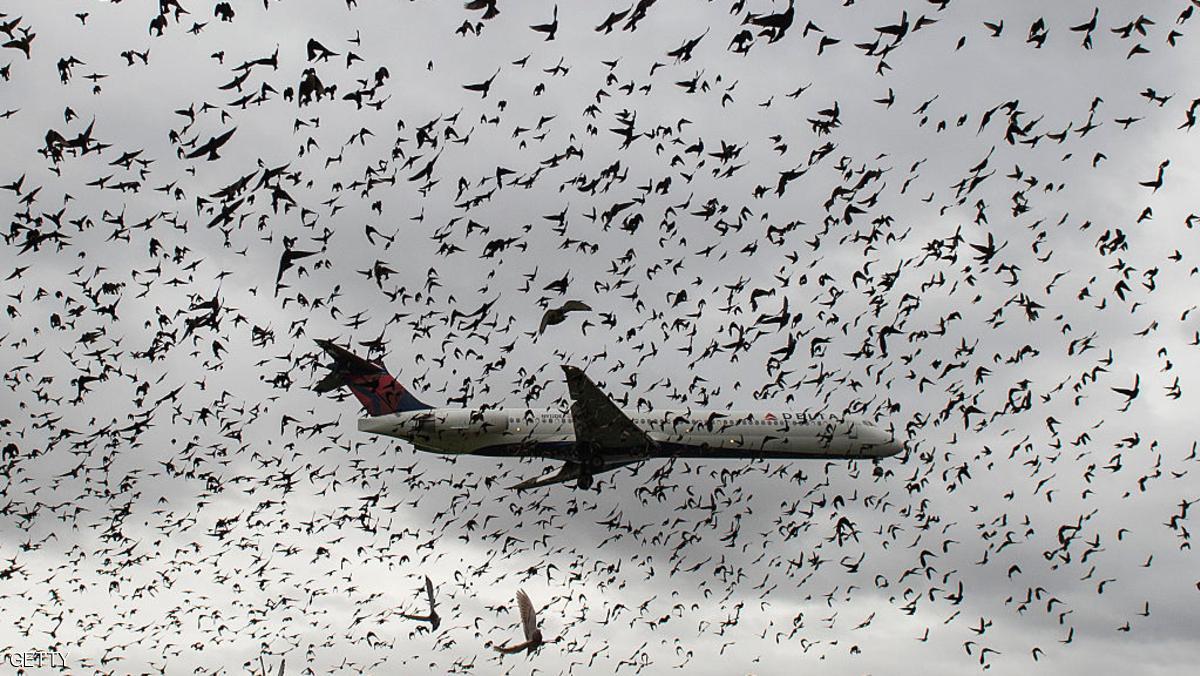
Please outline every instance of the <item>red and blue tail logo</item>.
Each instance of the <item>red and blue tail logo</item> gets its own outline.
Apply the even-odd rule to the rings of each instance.
[[[327,340],[316,341],[334,360],[330,373],[314,387],[319,394],[343,387],[349,388],[370,416],[380,416],[392,413],[433,408],[419,400],[391,375],[381,363],[369,361]]]

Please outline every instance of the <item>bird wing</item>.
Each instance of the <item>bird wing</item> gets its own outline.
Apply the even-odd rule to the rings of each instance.
[[[536,612],[529,598],[523,590],[518,590],[516,597],[521,619],[524,635],[527,641],[532,640],[534,633],[537,629],[537,623]]]
[[[235,127],[217,137],[216,137],[211,141],[214,145],[214,149],[223,146],[232,136],[238,129]]]
[[[185,156],[187,159],[194,159],[208,153],[212,142],[210,138],[210,141],[196,148]]]
[[[434,592],[432,583],[429,577],[425,575],[425,591],[428,599],[431,612],[433,611],[435,607]]]
[[[587,304],[577,300],[568,300],[561,306],[560,310],[564,312],[581,311],[590,311],[593,309]]]
[[[571,410],[576,442],[608,449],[633,448],[655,445],[651,438],[619,409],[613,401],[606,395],[577,367],[563,365],[572,402]]]

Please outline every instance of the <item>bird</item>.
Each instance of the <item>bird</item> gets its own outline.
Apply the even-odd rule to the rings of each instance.
[[[213,161],[219,159],[218,150],[228,142],[237,128],[234,127],[218,136],[212,137],[203,144],[197,147],[191,152],[186,154],[187,159],[192,159],[204,156],[207,161]]]
[[[542,632],[537,626],[537,619],[536,612],[529,598],[523,590],[519,590],[516,595],[517,603],[524,637],[524,641],[510,645],[492,646],[496,651],[502,654],[512,654],[524,651],[528,653],[533,653],[544,644]]]
[[[1114,387],[1110,388],[1112,391],[1125,397],[1125,401],[1119,411],[1123,412],[1128,410],[1134,400],[1139,396],[1140,390],[1140,374],[1135,374],[1135,381],[1132,387],[1127,388],[1119,387]]]
[[[465,8],[469,10],[484,10],[482,17],[483,20],[491,20],[499,14],[499,10],[497,6],[497,0],[469,0],[465,4]]]
[[[304,250],[298,250],[290,247],[294,242],[285,239],[285,248],[280,258],[275,283],[275,291],[276,297],[282,288],[281,283],[285,272],[297,264],[296,262],[310,256],[317,255],[320,251]]]
[[[1155,179],[1139,182],[1139,185],[1145,187],[1150,188],[1156,193],[1163,186],[1165,169],[1170,165],[1170,160],[1165,158],[1159,165]]]
[[[402,616],[408,619],[426,622],[430,623],[432,631],[437,631],[440,626],[441,620],[440,616],[436,613],[436,604],[434,596],[433,585],[429,577],[425,575],[424,589],[429,606],[429,613],[426,615],[417,615],[405,613],[401,613]]]
[[[546,309],[541,319],[538,331],[539,335],[545,332],[548,327],[558,325],[566,319],[568,312],[589,311],[593,309],[584,302],[576,300],[568,300],[558,307]]]
[[[547,23],[532,25],[530,27],[533,31],[545,34],[545,40],[550,41],[554,40],[558,29],[557,4],[555,4],[553,8],[552,21]]]
[[[471,91],[481,92],[481,98],[486,99],[491,88],[493,82],[498,75],[500,71],[498,68],[497,71],[489,78],[483,82],[463,85],[462,88]]]

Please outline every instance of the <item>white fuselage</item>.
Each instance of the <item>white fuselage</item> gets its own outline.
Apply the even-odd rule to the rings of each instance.
[[[903,449],[891,434],[859,419],[773,411],[701,411],[663,410],[648,412],[622,411],[658,445],[653,450],[639,449],[636,453],[646,457],[744,458],[858,458],[869,459],[894,455]],[[360,419],[357,427],[362,431],[405,439],[420,449],[439,453],[502,456],[533,456],[575,460],[575,432],[570,412],[548,409],[456,409],[440,408],[398,413]]]

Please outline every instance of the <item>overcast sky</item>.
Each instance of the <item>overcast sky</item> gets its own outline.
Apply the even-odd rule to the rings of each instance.
[[[1190,2],[1102,4],[1090,35],[1091,3],[803,2],[778,40],[747,19],[787,10],[786,3],[658,0],[633,27],[627,13],[609,34],[595,29],[625,3],[561,4],[554,40],[528,27],[552,21],[554,3],[501,1],[492,20],[455,2],[292,0],[233,3],[232,22],[214,16],[214,1],[183,0],[156,36],[154,4],[15,0],[2,9],[0,118],[0,205],[8,217],[3,256],[0,521],[1,651],[65,651],[69,671],[242,673],[286,658],[289,673],[666,673],[863,673],[1001,671],[1185,673],[1200,659],[1194,632],[1200,577],[1190,543],[1196,464],[1191,382],[1197,369],[1195,135],[1187,126],[1199,69]],[[662,408],[781,409],[863,414],[906,439],[907,452],[873,466],[850,462],[655,461],[600,476],[591,492],[563,485],[517,495],[506,486],[549,470],[551,462],[443,457],[356,432],[357,403],[311,392],[322,373],[317,337],[354,347],[382,338],[390,369],[429,404],[564,406],[560,363],[579,364],[613,396]],[[520,587],[534,599],[546,635],[562,638],[534,655],[499,658],[489,647],[520,635],[513,598]],[[434,634],[398,613],[424,613],[423,575],[433,579],[444,623]],[[569,298],[594,308],[535,337],[544,308]],[[295,96],[309,67],[332,94],[302,107]],[[46,153],[52,131],[70,141],[92,126],[87,152]],[[215,161],[185,155],[234,128]],[[276,280],[286,243],[307,256]],[[337,55],[311,62],[310,37]],[[685,62],[667,54],[703,35]],[[566,275],[566,294],[543,290]],[[494,77],[487,95],[466,88]]]

